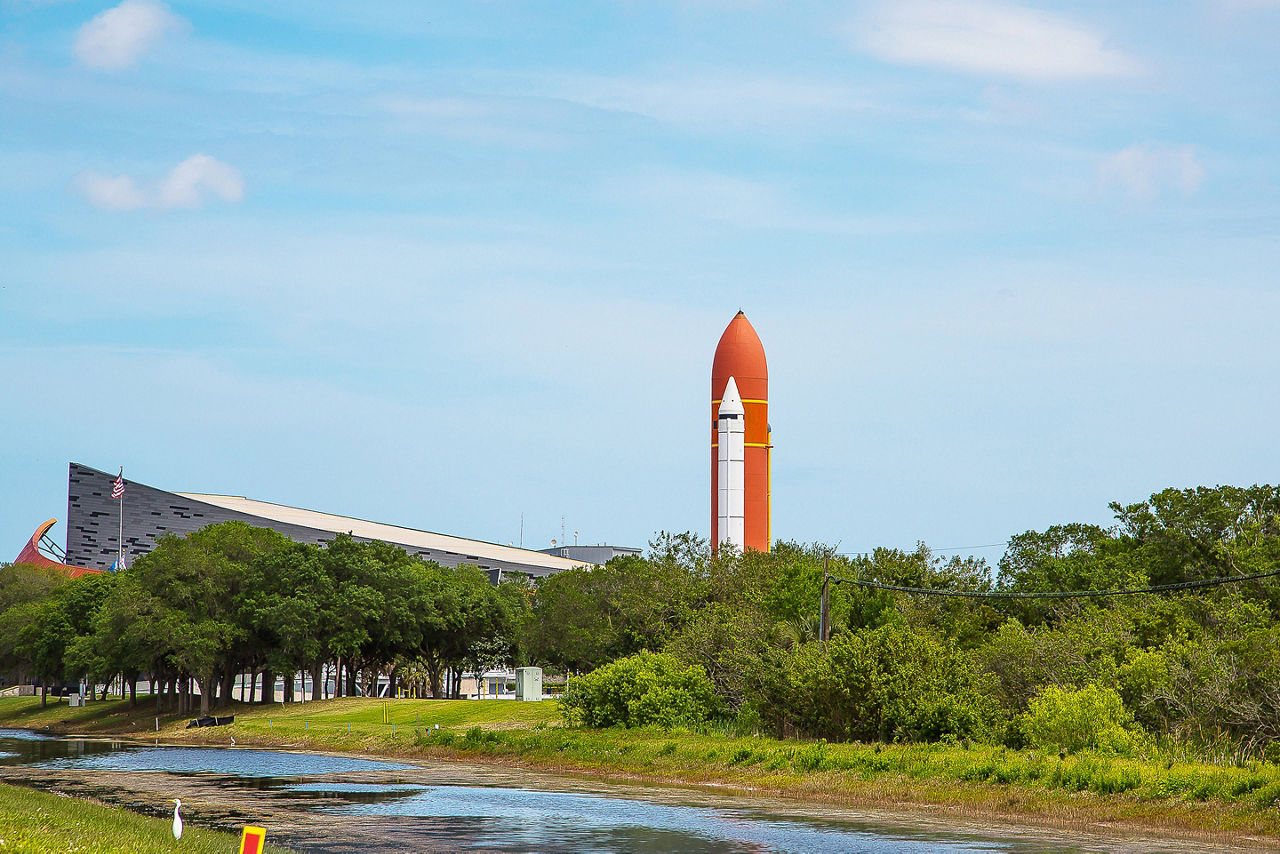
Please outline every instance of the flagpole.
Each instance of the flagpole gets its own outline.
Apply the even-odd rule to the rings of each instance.
[[[121,564],[123,560],[123,490],[121,490],[119,498],[119,529],[117,569],[122,568]],[[123,469],[121,465],[118,477],[122,479]]]

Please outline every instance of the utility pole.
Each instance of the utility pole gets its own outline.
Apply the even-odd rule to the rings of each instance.
[[[829,591],[831,577],[829,573],[829,555],[824,557],[823,583],[821,588],[819,638],[825,651],[829,638],[830,621],[829,608]]]

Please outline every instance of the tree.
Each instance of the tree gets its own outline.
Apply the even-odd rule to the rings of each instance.
[[[94,694],[94,684],[108,682],[120,671],[113,659],[103,653],[95,629],[97,615],[118,580],[114,573],[85,576],[60,589],[57,597],[72,632],[72,637],[68,638],[64,661],[66,673],[72,678],[83,677],[90,683],[90,695]]]
[[[42,705],[47,703],[48,685],[52,683],[62,684],[65,679],[65,660],[67,645],[72,636],[72,628],[58,600],[54,596],[39,601],[29,602],[17,607],[22,610],[13,615],[19,622],[17,654],[28,661],[40,680]]]
[[[478,568],[465,564],[449,569],[432,562],[419,562],[410,597],[417,618],[418,654],[426,666],[433,696],[440,697],[443,692],[443,673],[446,667],[460,668],[468,659],[475,660],[478,644],[490,642],[501,633],[506,614],[496,589]],[[456,679],[452,688],[456,697],[459,687]]]
[[[153,683],[168,674],[173,668],[171,640],[160,633],[157,628],[168,610],[161,601],[143,588],[132,570],[115,573],[115,582],[95,613],[92,632],[93,653],[105,661],[112,671],[125,673],[129,678],[131,704],[136,703],[136,680],[140,671],[150,673]],[[155,694],[156,712],[160,711],[161,695]]]
[[[238,646],[248,635],[242,621],[241,599],[250,567],[265,554],[286,548],[291,541],[273,530],[253,527],[241,522],[226,522],[206,527],[185,537],[165,536],[152,552],[138,559],[131,569],[143,592],[160,601],[148,646],[166,639],[171,649],[168,656],[180,673],[193,676],[200,690],[200,714],[207,715],[220,674],[239,670]]]
[[[616,557],[603,566],[566,570],[538,581],[524,636],[530,659],[569,671],[584,672],[616,658],[644,650],[659,651],[690,621],[714,594],[713,589],[733,576],[741,558],[735,555],[710,558],[704,540],[688,532],[678,535],[656,534],[646,558],[629,555]]]
[[[319,699],[323,665],[330,653],[327,640],[331,633],[335,586],[333,577],[325,571],[318,548],[310,544],[290,543],[257,556],[247,571],[244,592],[240,598],[239,621],[249,642],[244,658],[256,664],[265,664],[270,672],[293,673],[304,670],[312,674],[313,699]]]
[[[1005,553],[1000,561],[997,588],[1004,592],[1020,594],[1065,591],[1101,591],[1140,588],[1150,583],[1146,570],[1146,563],[1135,554],[1130,544],[1110,531],[1094,525],[1073,523],[1051,526],[1042,532],[1028,531],[1011,537]],[[1003,601],[1000,606],[1006,613],[1014,615],[1027,625],[1056,621],[1078,613],[1085,600],[1024,599]],[[1111,608],[1120,603],[1110,599],[1096,599],[1092,604]]]
[[[1110,506],[1118,521],[1121,538],[1132,548],[1154,585],[1188,580],[1247,573],[1247,567],[1260,564],[1274,565],[1280,558],[1280,487],[1255,485],[1251,487],[1218,486],[1189,489],[1167,489],[1152,495],[1147,501],[1124,505],[1114,501]]]
[[[15,605],[44,599],[52,595],[58,590],[70,583],[70,579],[60,573],[44,568],[23,564],[0,563],[0,613],[3,613]]]
[[[421,634],[419,608],[424,606],[425,599],[417,590],[423,579],[422,562],[397,546],[379,542],[358,543],[340,536],[324,551],[338,578],[332,622],[336,630],[338,654],[347,654],[367,675],[366,694],[372,691],[378,673],[388,671],[397,660],[409,654],[418,647]]]
[[[524,644],[532,660],[573,672],[588,671],[620,655],[623,647],[618,630],[619,616],[608,600],[604,575],[613,573],[611,569],[576,567],[538,580],[533,601],[524,629]]]
[[[475,639],[460,659],[459,664],[463,671],[481,674],[485,671],[503,666],[514,666],[522,661],[521,639],[520,630],[528,616],[529,604],[533,594],[533,588],[524,576],[516,576],[512,579],[505,579],[494,588],[494,605],[491,622],[484,628],[481,636]]]
[[[329,656],[346,663],[348,674],[353,674],[361,662],[372,661],[375,636],[379,635],[377,624],[388,617],[385,591],[391,584],[383,557],[402,559],[392,553],[375,551],[346,534],[340,534],[320,552],[321,567],[334,586],[326,618],[326,645]],[[404,617],[403,609],[393,609],[397,617]],[[354,676],[348,679],[354,686]]]

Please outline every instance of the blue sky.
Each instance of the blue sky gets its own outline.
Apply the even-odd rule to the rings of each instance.
[[[1276,481],[1280,306],[1280,6],[1276,0],[1034,4],[984,0],[821,3],[718,1],[404,4],[0,0],[0,559],[16,553],[37,522],[66,514],[66,463],[75,460],[169,489],[228,493],[502,542],[544,547],[560,535],[642,546],[655,530],[709,529],[708,395],[711,355],[723,326],[742,307],[764,340],[771,368],[775,536],[859,551],[880,545],[980,546],[1059,521],[1108,521],[1108,500],[1136,501],[1165,486]]]

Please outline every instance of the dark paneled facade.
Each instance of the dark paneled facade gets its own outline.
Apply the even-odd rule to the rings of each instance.
[[[255,526],[273,529],[298,542],[325,544],[333,538],[333,532],[284,523],[226,509],[126,480],[123,524],[126,562],[130,563],[154,549],[159,539],[167,533],[182,535],[219,522],[242,521]],[[119,541],[120,502],[110,498],[115,476],[77,463],[71,463],[69,471],[66,558],[67,564],[108,570],[116,559]],[[479,566],[495,580],[500,572],[542,577],[556,571],[546,567],[485,558],[458,552],[428,549],[396,543],[410,553],[449,567],[465,563]]]

